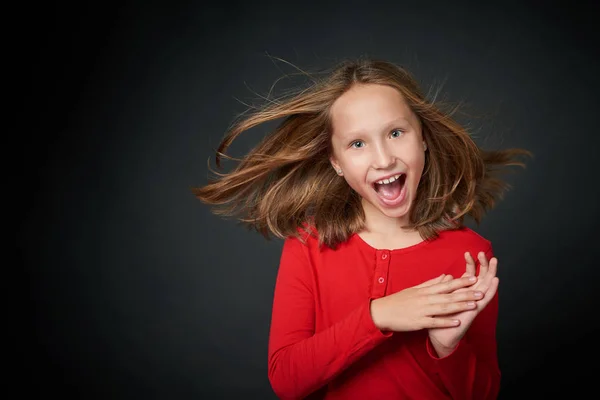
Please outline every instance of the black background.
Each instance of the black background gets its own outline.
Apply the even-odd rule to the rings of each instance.
[[[442,94],[447,101],[462,102],[477,117],[464,119],[482,148],[523,147],[535,153],[526,169],[508,177],[513,188],[476,230],[492,242],[500,263],[499,357],[503,374],[501,399],[538,398],[592,390],[597,353],[598,221],[598,92],[600,86],[597,31],[598,7],[591,2],[464,3],[456,2],[237,2],[129,2],[114,4],[103,2],[23,9],[11,34],[19,44],[7,63],[19,65],[20,79],[5,75],[8,85],[17,82],[26,112],[5,154],[17,153],[17,230],[18,282],[26,283],[9,304],[16,317],[13,331],[18,355],[16,374],[21,393],[91,399],[144,398],[169,399],[206,398],[274,398],[267,377],[267,345],[272,295],[282,241],[270,240],[214,215],[191,195],[190,188],[207,182],[207,161],[234,116],[246,110],[244,103],[256,103],[279,77],[295,72],[291,66],[268,56],[279,57],[309,71],[328,67],[339,60],[368,54],[407,66],[426,89],[443,83]],[[242,154],[269,130],[267,126],[250,131],[232,147],[233,154]],[[276,84],[274,95],[304,81],[292,77]],[[16,286],[7,279],[7,293]]]

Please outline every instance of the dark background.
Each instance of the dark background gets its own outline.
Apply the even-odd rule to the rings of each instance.
[[[309,71],[325,68],[342,59],[370,55],[402,64],[412,71],[425,89],[443,83],[443,98],[465,104],[477,118],[466,119],[478,143],[485,148],[522,147],[535,153],[527,168],[508,177],[513,188],[476,230],[492,241],[500,263],[499,357],[503,374],[501,399],[538,398],[595,389],[592,372],[597,371],[598,213],[598,94],[600,87],[597,29],[598,7],[591,2],[462,4],[457,2],[224,2],[131,2],[91,3],[24,9],[13,34],[21,44],[9,64],[18,60],[23,78],[18,80],[27,113],[20,121],[16,143],[5,154],[17,153],[17,248],[19,281],[24,283],[7,308],[17,317],[10,330],[18,356],[13,372],[21,394],[92,399],[274,398],[267,377],[267,346],[272,296],[282,240],[266,241],[256,233],[214,215],[191,195],[190,188],[207,182],[207,160],[233,118],[268,92],[274,81],[295,69],[268,56],[280,57]],[[268,125],[251,131],[231,149],[239,155],[266,133]],[[275,95],[303,81],[286,78],[274,88]],[[13,281],[5,280],[8,292],[16,287]]]

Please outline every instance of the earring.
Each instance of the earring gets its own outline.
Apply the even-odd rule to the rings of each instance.
[[[342,171],[343,170],[339,169],[335,172],[337,172],[337,174],[341,176],[342,175],[343,175]]]
[[[425,141],[423,141],[424,151],[428,150],[427,149],[427,145]]]

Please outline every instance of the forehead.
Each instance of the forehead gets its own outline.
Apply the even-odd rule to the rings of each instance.
[[[404,98],[398,90],[390,86],[369,84],[370,85],[356,85],[341,96],[335,101],[331,109],[331,119],[334,134],[341,134],[359,131],[375,131],[391,121],[404,120],[411,124],[417,124],[418,120],[407,104]]]

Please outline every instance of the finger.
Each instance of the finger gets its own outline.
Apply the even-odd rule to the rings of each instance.
[[[478,255],[478,259],[480,264],[479,277],[484,277],[486,273],[487,275],[489,265],[488,262],[487,258],[484,252],[479,252]]]
[[[499,285],[499,279],[498,277],[494,277],[491,282],[487,292],[485,292],[483,300],[479,301],[477,304],[478,310],[480,311],[487,306],[492,299],[496,293]]]
[[[430,317],[425,320],[423,324],[423,328],[438,328],[455,327],[460,325],[460,320],[456,319],[447,318],[439,317]]]
[[[484,293],[479,290],[473,290],[463,289],[464,291],[457,292],[457,291],[450,294],[440,295],[446,297],[446,302],[457,302],[472,301],[476,301],[480,300],[484,298]]]
[[[445,275],[445,276],[442,280],[442,282],[447,282],[452,280],[453,278],[453,276],[451,275]]]
[[[492,283],[492,280],[496,277],[498,260],[493,256],[489,262],[488,269],[485,276],[480,276],[479,284],[477,289],[487,293]]]
[[[447,294],[433,294],[428,296],[428,304],[456,303],[461,302],[471,301],[475,301],[483,299],[484,293],[478,290],[470,290],[465,288],[460,291],[455,291],[451,293]]]
[[[418,285],[414,286],[416,288],[421,288],[433,285],[434,284],[441,282],[446,276],[445,274],[442,274],[439,276],[424,282]]]
[[[465,274],[468,275],[476,275],[476,264],[471,255],[470,252],[466,252],[464,255],[466,263],[466,270]]]
[[[445,302],[434,304],[430,304],[424,307],[425,315],[434,316],[448,315],[455,314],[462,312],[476,309],[478,306],[475,300],[468,300],[470,301],[452,302]]]
[[[498,260],[496,257],[492,257],[492,258],[489,262],[489,266],[488,275],[495,277],[497,276],[497,272]]]
[[[445,282],[441,282],[427,287],[422,288],[425,294],[429,294],[448,293],[464,287],[470,286],[477,282],[477,277],[473,276],[463,277],[451,280]]]

